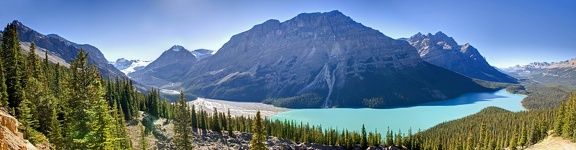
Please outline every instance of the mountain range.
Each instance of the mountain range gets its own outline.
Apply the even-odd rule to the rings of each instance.
[[[211,57],[192,66],[180,80],[184,89],[199,96],[226,100],[267,102],[278,106],[289,107],[393,107],[410,105],[455,97],[465,93],[486,91],[490,90],[474,83],[471,79],[443,68],[430,64],[422,59],[415,48],[405,41],[392,39],[378,31],[358,23],[338,11],[322,13],[304,13],[284,22],[269,20],[246,31],[235,35]]]
[[[422,58],[427,62],[453,71],[469,77],[489,81],[511,83],[519,83],[516,79],[508,75],[501,72],[489,64],[485,59],[478,51],[478,50],[468,43],[459,46],[454,39],[441,32],[438,32],[434,34],[429,33],[425,35],[420,33],[414,35],[407,39],[410,44],[417,49],[420,56]]]
[[[572,59],[564,61],[556,62],[536,62],[530,63],[526,65],[517,65],[512,67],[504,68],[499,68],[514,77],[521,79],[526,79],[534,81],[541,84],[553,84],[562,85],[570,87],[574,87],[576,84],[576,58],[572,58]]]

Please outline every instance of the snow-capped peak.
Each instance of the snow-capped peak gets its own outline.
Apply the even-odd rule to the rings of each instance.
[[[181,50],[185,50],[185,48],[183,46],[179,45],[175,45],[173,46],[168,50],[176,51],[177,52]]]
[[[130,60],[128,60],[124,58],[120,58],[116,60],[116,63],[125,63],[129,61]]]

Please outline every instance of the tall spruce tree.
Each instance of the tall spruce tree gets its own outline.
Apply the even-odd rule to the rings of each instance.
[[[141,132],[139,142],[140,149],[145,150],[149,149],[148,148],[148,144],[145,137],[146,137],[145,127],[143,125],[139,125],[140,127],[140,134]]]
[[[192,105],[191,110],[191,126],[193,129],[197,129],[198,127],[198,120],[196,111],[195,106],[196,105]]]
[[[362,137],[361,142],[361,148],[364,149],[368,148],[367,134],[366,131],[364,124],[363,123],[361,130]]]
[[[115,136],[116,130],[116,124],[114,119],[111,115],[111,111],[108,104],[104,98],[104,94],[103,90],[97,90],[98,94],[97,97],[91,97],[91,100],[94,100],[92,105],[89,109],[85,110],[88,116],[88,121],[87,123],[89,131],[86,136],[82,139],[76,140],[79,144],[85,144],[87,149],[122,149],[119,145],[115,144],[121,139]],[[102,88],[99,86],[99,82],[94,82],[94,88]]]
[[[557,136],[561,136],[562,134],[562,128],[564,125],[564,114],[565,108],[564,110],[565,104],[566,103],[563,99],[560,103],[559,107],[557,109],[556,114],[556,118],[553,125],[554,134]]]
[[[266,140],[266,136],[264,122],[260,114],[260,111],[258,110],[255,117],[253,121],[253,134],[252,138],[250,142],[251,146],[250,147],[251,150],[267,150],[266,143],[265,145]]]
[[[56,110],[56,106],[53,105],[52,108],[50,127],[50,130],[48,136],[49,140],[53,145],[55,150],[56,149],[63,149],[62,136],[61,132],[62,132],[61,126],[57,116]]]
[[[388,127],[386,135],[386,139],[384,140],[386,140],[385,145],[388,146],[393,146],[394,142],[393,135],[392,131],[388,128],[390,127]]]
[[[119,139],[115,133],[117,132],[116,121],[112,116],[112,112],[105,97],[105,92],[100,75],[95,66],[89,66],[87,62],[88,54],[85,54],[82,47],[76,59],[71,62],[71,74],[72,76],[68,85],[70,90],[68,95],[64,104],[65,109],[64,126],[64,141],[66,149],[127,149],[116,144]]]
[[[25,96],[22,83],[23,77],[22,69],[23,65],[23,61],[20,52],[20,48],[18,36],[17,27],[15,23],[10,23],[4,30],[2,37],[2,50],[1,54],[3,58],[2,61],[5,71],[6,80],[5,82],[7,87],[6,90],[8,94],[8,98],[9,106],[16,111],[17,114],[21,102],[25,100]]]
[[[234,137],[233,131],[232,128],[233,127],[232,122],[232,118],[230,113],[230,109],[229,108],[227,112],[228,114],[228,119],[227,117],[228,122],[227,120],[228,124],[227,122],[228,127],[227,128],[228,136],[230,137]]]
[[[192,149],[193,147],[191,142],[192,138],[191,133],[192,135],[191,126],[191,119],[190,114],[191,114],[185,99],[184,96],[183,92],[181,90],[180,94],[180,98],[176,103],[176,110],[174,111],[175,115],[174,122],[174,132],[175,134],[174,139],[174,143],[177,149],[185,150],[188,149]]]
[[[220,120],[218,116],[218,112],[216,107],[212,108],[214,109],[213,116],[211,122],[211,130],[215,132],[221,132]]]

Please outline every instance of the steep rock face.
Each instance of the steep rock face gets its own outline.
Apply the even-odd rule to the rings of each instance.
[[[576,85],[576,58],[574,58],[569,60],[557,62],[535,62],[525,65],[518,65],[513,67],[505,68],[500,69],[512,76],[523,79],[527,79],[535,81],[538,83],[549,84],[558,84],[573,87]]]
[[[18,29],[19,39],[22,42],[34,42],[37,47],[45,49],[49,51],[53,55],[62,59],[68,63],[70,63],[70,60],[74,59],[81,48],[88,53],[88,63],[95,65],[104,77],[109,76],[113,77],[117,76],[126,77],[126,76],[112,65],[108,64],[108,62],[104,56],[99,49],[91,45],[85,44],[77,44],[73,42],[67,40],[55,34],[44,35],[30,28],[15,20],[13,23],[17,24]]]
[[[221,99],[243,101],[263,101],[285,107],[390,107],[408,105],[454,97],[467,92],[482,91],[488,90],[474,83],[470,79],[442,68],[427,63],[422,60],[415,49],[405,41],[396,40],[386,36],[378,31],[362,25],[338,11],[323,13],[307,13],[301,14],[287,21],[270,20],[255,26],[249,30],[233,36],[218,52],[205,61],[201,61],[190,70],[184,79],[187,90],[200,96]]]
[[[180,81],[189,68],[198,61],[196,57],[189,51],[183,47],[178,45],[176,45],[165,51],[158,58],[139,71],[133,72],[130,76],[133,80],[148,86],[159,88],[165,88],[170,89],[174,88],[177,90]]]
[[[406,40],[417,49],[419,54],[425,61],[430,63],[464,75],[473,78],[490,81],[498,82],[517,83],[516,79],[505,74],[488,64],[488,63],[476,48],[467,43],[463,45],[458,45],[452,37],[448,37],[445,33],[439,32],[433,35],[429,33],[425,35],[418,33]]]

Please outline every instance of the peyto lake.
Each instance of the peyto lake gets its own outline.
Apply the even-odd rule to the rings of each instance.
[[[503,89],[496,92],[484,93],[469,93],[453,99],[422,104],[417,106],[387,109],[380,109],[360,108],[362,109],[346,108],[318,109],[294,109],[272,116],[271,119],[292,120],[305,123],[307,122],[311,125],[321,125],[324,129],[329,127],[341,129],[345,128],[351,130],[359,130],[364,123],[367,131],[373,131],[376,129],[381,133],[385,133],[388,127],[396,133],[400,128],[403,133],[407,133],[408,129],[411,127],[414,134],[419,129],[424,130],[432,127],[440,123],[464,117],[476,113],[489,106],[495,106],[516,112],[525,110],[521,105],[521,100],[527,96],[519,94],[512,94]]]

